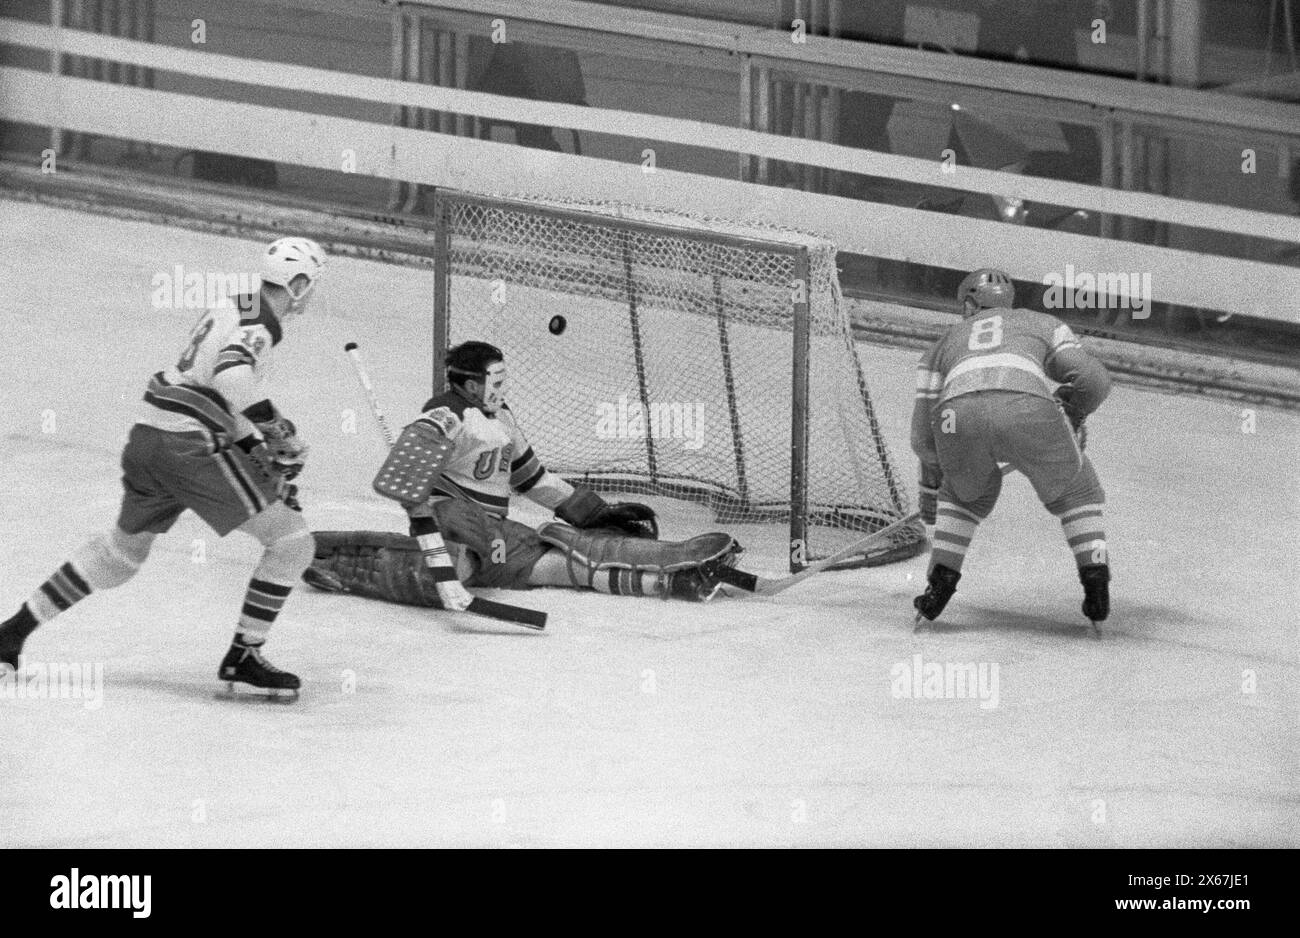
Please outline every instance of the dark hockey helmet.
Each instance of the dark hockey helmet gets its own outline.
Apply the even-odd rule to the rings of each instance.
[[[962,280],[957,293],[957,299],[964,315],[983,309],[1003,308],[1010,309],[1014,304],[1014,287],[1009,276],[1001,270],[990,268],[981,268],[970,273]],[[967,304],[967,300],[971,301],[972,306]]]
[[[504,402],[504,353],[498,348],[488,343],[479,341],[468,341],[449,349],[446,358],[446,371],[448,380],[452,385],[463,386],[468,380],[480,383],[483,389],[476,398],[486,412],[495,413]]]

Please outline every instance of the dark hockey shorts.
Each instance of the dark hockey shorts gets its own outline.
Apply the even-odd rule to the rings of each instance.
[[[1104,496],[1092,464],[1080,450],[1067,418],[1053,400],[1016,391],[987,391],[962,395],[938,406],[931,417],[935,443],[943,474],[940,496],[984,518],[993,509],[1003,481],[999,463],[1008,463],[1027,477],[1043,504],[1056,513],[1079,505],[1100,503]]]
[[[411,510],[412,517],[432,515],[459,570],[470,572],[462,574],[465,586],[510,589],[528,589],[528,577],[539,558],[552,548],[541,540],[534,529],[523,524],[493,515],[476,504],[457,498],[440,498]]]
[[[185,509],[192,510],[223,537],[277,500],[281,480],[237,446],[216,446],[208,434],[201,432],[169,432],[138,423],[132,427],[121,459],[124,493],[117,525],[126,533],[165,533]]]

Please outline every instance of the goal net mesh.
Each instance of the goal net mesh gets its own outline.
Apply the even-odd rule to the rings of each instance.
[[[438,193],[438,210],[445,226],[447,289],[441,308],[450,345],[474,338],[492,343],[505,352],[508,375],[507,399],[543,464],[570,481],[606,492],[677,499],[709,509],[712,522],[777,564],[790,558],[792,536],[804,542],[792,566],[821,559],[909,513],[908,499],[881,433],[839,291],[833,244],[810,236],[616,205],[491,199]],[[806,484],[792,494],[794,324],[799,290],[806,290],[809,322]],[[914,555],[924,546],[924,529],[912,523],[855,563],[879,563]],[[798,284],[801,254],[807,257],[807,285]],[[669,538],[700,532],[664,530]]]

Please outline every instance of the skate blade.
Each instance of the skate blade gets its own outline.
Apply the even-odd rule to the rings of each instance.
[[[1103,636],[1102,637],[1101,623],[1098,621],[1090,621],[1090,636],[1095,640],[1101,640]]]
[[[226,682],[226,687],[218,691],[215,695],[217,699],[245,703],[266,703],[287,704],[296,702],[299,698],[299,691],[295,689],[261,688],[237,682]]]
[[[918,634],[924,631],[929,622],[924,616],[924,615],[918,612],[915,617],[913,629],[913,634]]]

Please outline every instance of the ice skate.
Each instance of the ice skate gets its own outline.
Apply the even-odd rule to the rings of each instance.
[[[16,614],[0,624],[0,670],[6,666],[17,672],[20,657],[25,640],[37,626],[37,622],[24,604]]]
[[[928,586],[924,594],[915,598],[913,604],[917,612],[914,623],[914,632],[919,632],[926,623],[935,619],[940,615],[955,592],[956,586],[961,576],[959,572],[942,565],[936,565],[928,574]]]
[[[667,574],[667,587],[664,591],[663,596],[691,601],[708,602],[719,592],[723,583],[723,573],[734,565],[743,548],[733,541],[730,550],[698,566],[672,572]]]
[[[220,666],[219,679],[227,683],[228,696],[237,696],[236,684],[245,684],[265,692],[266,697],[277,700],[292,701],[297,699],[301,681],[296,675],[272,666],[262,654],[260,645],[245,645],[236,640],[231,646]]]
[[[1085,592],[1085,596],[1082,606],[1082,612],[1090,620],[1094,638],[1101,638],[1100,623],[1107,619],[1109,612],[1109,596],[1108,585],[1110,578],[1109,566],[1105,564],[1091,564],[1079,567],[1079,576]]]

